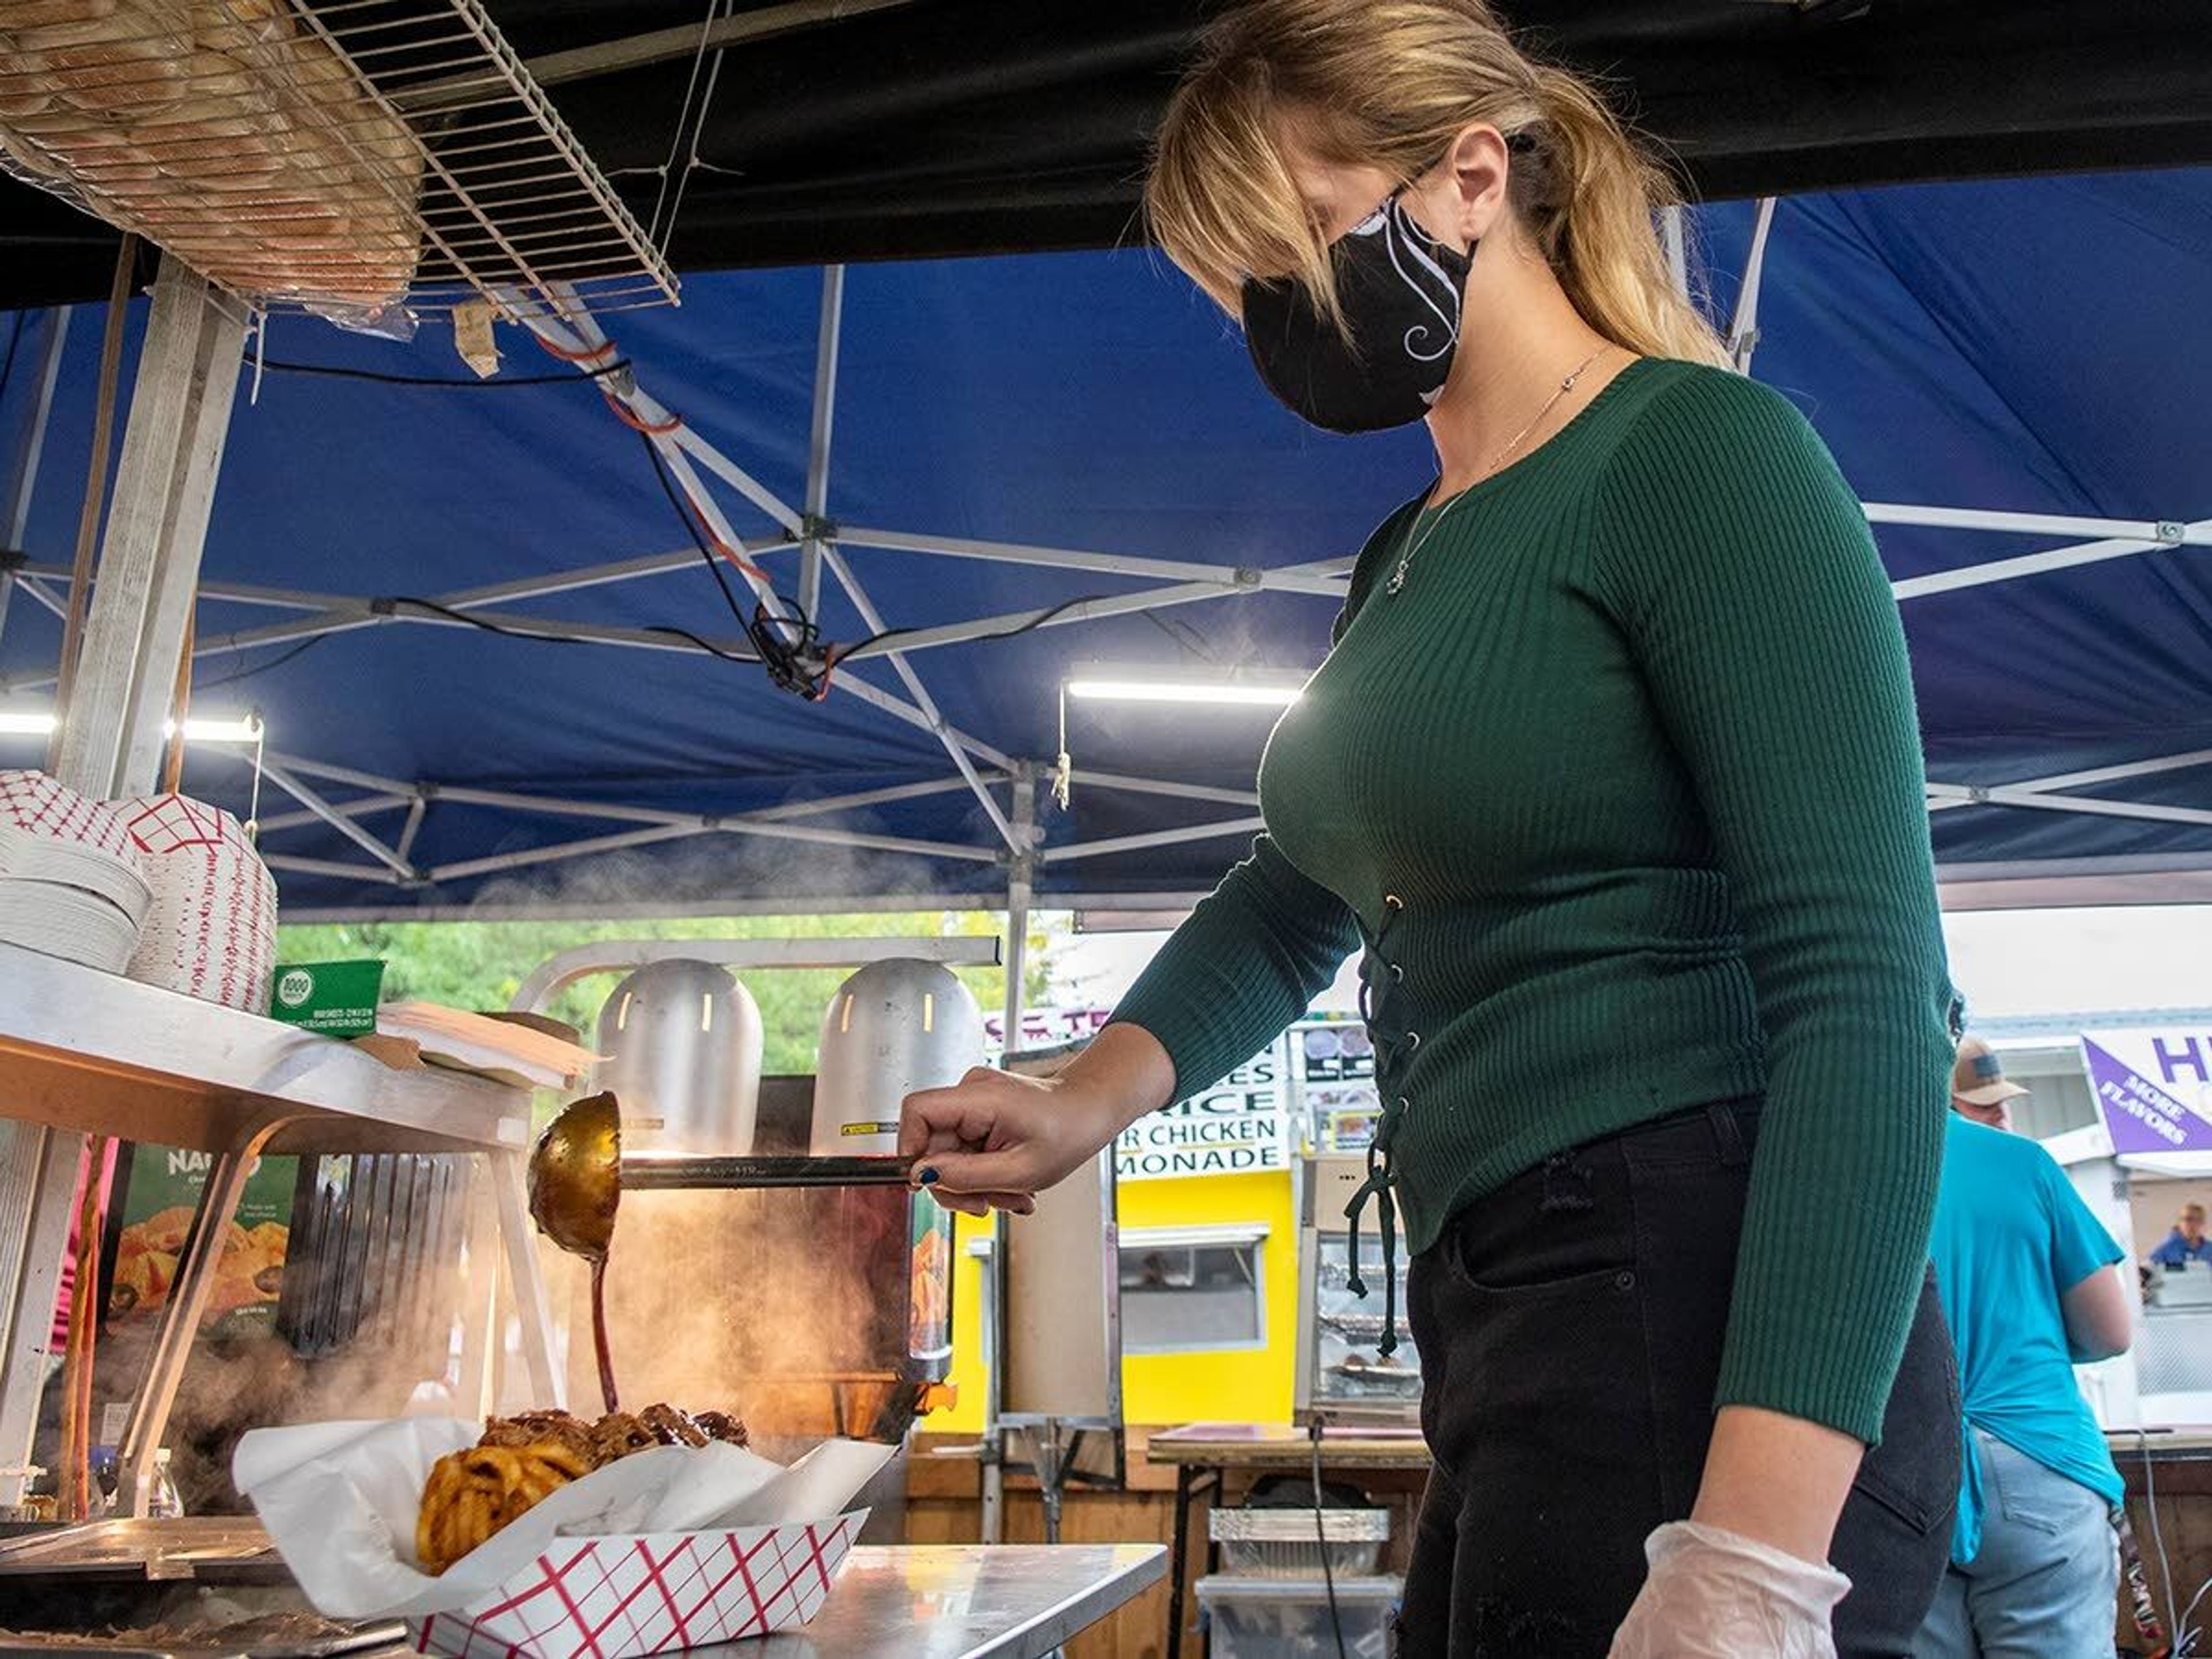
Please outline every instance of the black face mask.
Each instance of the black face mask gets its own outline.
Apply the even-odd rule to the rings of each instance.
[[[1263,382],[1285,406],[1315,426],[1341,433],[1373,431],[1412,422],[1424,416],[1448,377],[1458,337],[1462,301],[1472,257],[1431,237],[1413,221],[1397,191],[1330,246],[1329,252],[1349,340],[1294,281],[1246,279],[1242,290],[1243,318],[1249,350]]]

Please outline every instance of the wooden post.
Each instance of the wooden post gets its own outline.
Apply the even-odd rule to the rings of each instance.
[[[166,258],[157,279],[80,657],[60,738],[56,776],[72,788],[102,800],[150,793],[155,786],[177,665],[194,599],[210,509],[244,352],[243,310],[177,260]],[[0,1465],[21,1465],[28,1460],[52,1341],[50,1329],[83,1137],[19,1123],[0,1126]],[[0,1476],[0,1504],[17,1496],[21,1482]]]

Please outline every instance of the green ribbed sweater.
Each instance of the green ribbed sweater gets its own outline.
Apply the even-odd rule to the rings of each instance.
[[[1383,949],[1419,1044],[1404,1063],[1394,1160],[1409,1248],[1426,1249],[1455,1210],[1557,1152],[1711,1101],[1765,1096],[1718,1399],[1808,1418],[1874,1442],[1923,1275],[1948,1104],[1948,995],[1911,681],[1899,619],[1861,511],[1826,451],[1791,404],[1758,383],[1705,367],[1644,359],[1620,374],[1554,440],[1472,489],[1437,519],[1398,595],[1384,587],[1419,509],[1410,502],[1378,529],[1358,560],[1331,654],[1269,739],[1259,780],[1267,832],[1176,933],[1115,1011],[1164,1044],[1186,1094],[1229,1072],[1297,1017],[1401,896]]]

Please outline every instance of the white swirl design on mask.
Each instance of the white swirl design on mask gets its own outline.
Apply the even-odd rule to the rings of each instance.
[[[1401,199],[1392,197],[1375,216],[1385,222],[1380,226],[1394,270],[1406,287],[1437,319],[1437,326],[1420,322],[1407,329],[1401,343],[1407,355],[1416,362],[1434,362],[1451,350],[1456,344],[1458,317],[1449,302],[1458,297],[1451,279],[1423,245],[1429,240],[1408,217]],[[1432,349],[1425,349],[1431,334],[1440,331],[1443,338]],[[1354,234],[1368,234],[1366,222]],[[1409,260],[1416,269],[1407,269]]]

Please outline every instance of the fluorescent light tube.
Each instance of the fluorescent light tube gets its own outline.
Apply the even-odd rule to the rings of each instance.
[[[262,722],[255,716],[233,718],[188,718],[185,723],[185,736],[188,742],[254,742],[262,735]],[[55,729],[55,716],[49,711],[0,710],[0,734],[45,736]],[[164,737],[173,733],[173,722],[164,722]]]
[[[1285,681],[1272,683],[1231,680],[1208,681],[1198,680],[1109,678],[1077,678],[1067,681],[1066,689],[1071,696],[1087,699],[1194,704],[1285,707],[1297,701],[1303,686]]]

